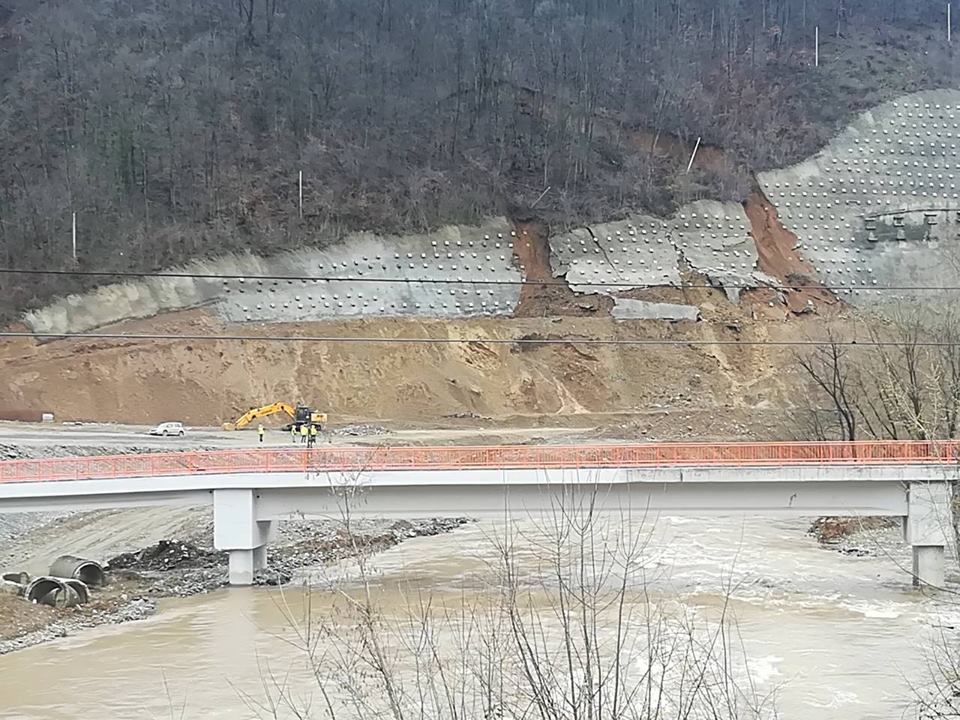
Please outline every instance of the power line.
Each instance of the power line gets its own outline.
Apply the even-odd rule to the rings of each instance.
[[[21,274],[31,276],[63,276],[129,278],[153,278],[215,280],[331,282],[343,282],[381,284],[465,284],[483,286],[558,286],[569,287],[570,281],[563,279],[541,280],[495,280],[452,278],[390,278],[339,276],[282,275],[265,275],[175,272],[59,270],[0,268],[0,275]],[[739,283],[697,284],[683,283],[679,286],[665,285],[642,286],[635,282],[586,281],[573,284],[589,287],[633,289],[640,287],[674,287],[678,289],[717,289],[718,285],[730,289],[767,289],[783,291],[796,290],[849,291],[960,291],[960,286],[874,285],[775,284],[759,282],[753,284]]]
[[[493,345],[576,345],[634,347],[676,346],[807,347],[823,347],[836,346],[868,349],[890,347],[900,348],[905,344],[892,341],[867,341],[859,342],[855,339],[834,342],[811,340],[780,341],[762,340],[702,340],[656,339],[578,338],[542,338],[524,337],[512,339],[504,338],[397,337],[288,335],[201,334],[89,332],[82,333],[28,332],[2,331],[0,338],[14,338],[44,340],[64,339],[85,340],[178,340],[196,342],[210,341],[243,342],[295,342],[357,344],[442,345],[478,344]],[[923,341],[910,343],[911,347],[960,347],[960,342]]]

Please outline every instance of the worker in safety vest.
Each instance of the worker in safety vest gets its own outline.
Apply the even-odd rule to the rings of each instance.
[[[291,425],[290,430],[292,442],[294,444],[296,444],[297,438],[297,429],[296,425]]]
[[[310,433],[309,446],[313,447],[316,443],[318,432],[316,425],[310,425]]]
[[[309,435],[308,434],[308,428],[306,424],[302,424],[300,427],[301,440],[301,444],[306,444],[308,440]]]
[[[258,427],[258,429],[259,443],[262,444],[264,439],[265,430],[263,425],[261,423]]]

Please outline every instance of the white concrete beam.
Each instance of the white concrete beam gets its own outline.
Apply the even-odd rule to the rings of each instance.
[[[229,581],[230,585],[241,586],[248,586],[253,584],[254,575],[257,569],[256,549],[233,549],[228,551],[228,563]]]
[[[941,466],[920,464],[836,465],[795,465],[751,467],[677,467],[661,468],[553,470],[529,469],[416,470],[372,471],[358,473],[297,472],[223,473],[203,473],[172,476],[41,482],[0,482],[0,512],[12,509],[16,501],[28,500],[41,509],[72,507],[65,503],[87,502],[87,507],[127,506],[119,503],[150,504],[150,497],[163,495],[163,503],[205,504],[213,501],[208,493],[221,489],[326,488],[333,484],[353,484],[359,479],[360,484],[384,487],[483,486],[564,485],[574,483],[620,484],[707,483],[715,484],[764,482],[897,483],[944,481],[944,470]]]
[[[73,484],[71,494],[57,495],[46,493],[32,496],[25,493],[19,496],[0,492],[0,513],[38,512],[55,511],[81,511],[121,508],[162,506],[176,506],[195,507],[212,504],[212,491],[198,489],[177,491],[145,492],[135,491],[88,494],[82,493],[83,488]]]
[[[257,517],[262,520],[302,516],[341,518],[348,507],[352,515],[386,517],[465,516],[477,518],[550,514],[577,501],[585,502],[595,494],[595,512],[638,515],[650,513],[700,515],[757,515],[803,517],[823,515],[855,515],[904,516],[907,512],[906,496],[901,483],[844,482],[778,483],[743,482],[718,484],[706,483],[566,486],[520,485],[499,486],[439,485],[408,488],[371,485],[355,489],[347,501],[344,489],[314,488],[308,491],[297,488],[262,489],[257,505]]]
[[[945,548],[941,546],[913,546],[913,586],[918,587],[929,587],[935,589],[943,588],[945,581]]]
[[[389,517],[446,516],[493,517],[551,514],[593,500],[597,512],[638,517],[653,514],[814,516],[819,515],[863,515],[906,516],[905,535],[915,549],[914,562],[918,582],[942,585],[943,553],[950,525],[950,492],[942,467],[928,464],[825,465],[807,464],[777,467],[690,467],[562,470],[510,469],[372,471],[361,473],[295,472],[185,475],[154,478],[123,478],[45,482],[0,483],[0,512],[88,509],[158,505],[214,505],[215,546],[230,553],[231,584],[246,584],[266,561],[265,546],[275,531],[273,520],[299,516],[341,517],[344,512],[343,492],[352,492],[351,514]]]
[[[269,521],[261,521],[256,519],[258,499],[256,491],[247,489],[221,489],[213,492],[214,518],[214,545],[218,550],[227,550],[229,559],[229,581],[231,585],[252,585],[255,571],[266,567],[267,558],[266,545],[273,533],[273,523]]]
[[[908,486],[908,513],[904,525],[905,540],[913,546],[913,585],[918,586],[928,586],[934,588],[943,588],[945,580],[945,549],[953,533],[951,507],[952,493],[948,481],[922,483],[916,481]]]

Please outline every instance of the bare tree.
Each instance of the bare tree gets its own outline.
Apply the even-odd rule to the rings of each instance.
[[[856,371],[850,360],[850,352],[846,342],[840,340],[836,333],[830,332],[826,340],[816,345],[808,354],[798,354],[796,359],[798,364],[815,386],[828,400],[835,418],[834,432],[842,439],[851,441],[857,439],[857,421],[856,394],[857,380],[854,376]],[[819,404],[806,408],[811,415],[812,429],[818,433],[818,439],[830,439],[826,428],[818,416]]]
[[[293,636],[321,701],[310,713],[287,683],[265,667],[264,699],[247,699],[263,718],[282,705],[298,717],[431,718],[606,718],[629,720],[665,718],[755,718],[770,710],[770,698],[759,697],[746,675],[735,625],[725,609],[712,625],[683,610],[669,610],[648,592],[651,570],[642,518],[603,515],[596,505],[603,488],[588,486],[557,493],[553,510],[543,520],[504,524],[488,537],[496,558],[474,593],[433,593],[411,588],[400,607],[384,607],[362,549],[357,547],[356,583],[338,584],[327,590],[307,589],[309,612],[288,614]],[[520,547],[538,563],[520,562]]]
[[[0,76],[5,102],[0,105],[0,219],[4,254],[23,266],[70,268],[74,259],[60,246],[72,209],[85,208],[79,265],[92,269],[152,270],[203,255],[252,249],[265,253],[331,239],[325,228],[400,232],[471,220],[529,202],[533,188],[555,187],[536,207],[545,220],[569,223],[616,216],[631,208],[669,214],[682,199],[699,197],[742,198],[753,169],[794,162],[814,151],[851,113],[909,87],[949,85],[958,70],[955,56],[926,37],[943,22],[927,3],[804,1],[802,8],[782,0],[707,3],[702,0],[585,3],[440,0],[211,0],[204,2],[81,3],[52,0],[40,6],[22,5],[0,29],[19,38]],[[839,21],[852,50],[844,61],[872,90],[818,73],[816,102],[793,54],[806,52],[812,24],[833,28]],[[57,293],[82,289],[81,281],[58,279],[0,285],[0,312],[6,316]],[[871,44],[888,44],[877,23],[914,36],[898,64],[870,69]],[[686,154],[660,152],[663,146],[689,147],[696,138],[724,150],[724,163],[685,174]],[[292,212],[291,173],[301,169],[312,184],[304,219]]]
[[[841,339],[837,328],[830,330],[825,340],[806,353],[797,354],[797,362],[814,389],[805,409],[812,419],[807,429],[817,438],[855,440],[860,438],[934,440],[955,438],[960,420],[960,316],[949,301],[940,306],[921,306],[902,303],[889,317],[869,316],[861,322],[867,340],[854,343]],[[835,420],[832,426],[825,426],[817,411],[824,403],[831,407]]]

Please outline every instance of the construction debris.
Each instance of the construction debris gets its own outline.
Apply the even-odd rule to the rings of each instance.
[[[110,570],[127,569],[146,571],[163,571],[177,569],[200,568],[212,568],[224,565],[227,557],[226,553],[202,549],[191,543],[171,540],[162,540],[156,544],[134,553],[124,553],[109,560],[107,565]]]

